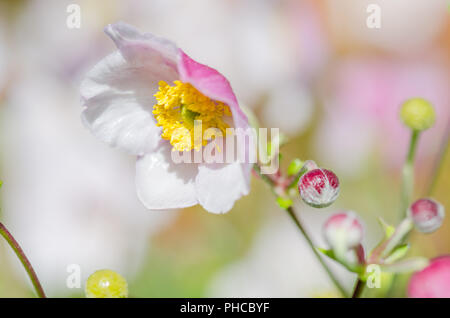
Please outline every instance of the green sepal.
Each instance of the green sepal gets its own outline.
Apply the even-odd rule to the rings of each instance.
[[[288,176],[292,176],[298,174],[301,170],[304,164],[304,162],[297,158],[295,158],[295,159],[291,161],[288,167],[287,172]]]
[[[409,250],[410,249],[410,245],[406,243],[404,244],[402,244],[394,248],[392,252],[389,255],[389,256],[384,259],[384,263],[387,264],[391,264],[399,260],[404,257]]]
[[[331,249],[325,249],[318,247],[316,247],[317,250],[326,256],[336,261],[337,261],[337,260],[335,256],[334,251]]]
[[[324,255],[328,257],[342,265],[348,270],[352,272],[359,274],[357,275],[362,275],[363,272],[364,274],[364,266],[362,265],[350,264],[340,260],[336,255],[332,249],[325,249],[317,247],[315,248]]]
[[[379,217],[378,216],[378,221],[382,227],[384,231],[386,239],[390,238],[395,231],[395,227],[391,225],[390,225],[386,222],[385,222],[383,218]]]
[[[292,206],[293,202],[291,199],[279,196],[278,196],[276,200],[276,201],[280,208],[285,209],[287,209]]]

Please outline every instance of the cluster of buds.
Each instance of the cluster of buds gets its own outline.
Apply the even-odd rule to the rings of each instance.
[[[435,231],[442,225],[445,213],[444,208],[439,202],[428,198],[416,200],[408,209],[408,216],[396,228],[379,219],[385,231],[384,237],[378,245],[366,255],[362,243],[364,232],[362,223],[354,211],[341,211],[328,218],[323,227],[323,236],[330,249],[319,249],[322,253],[343,265],[349,270],[356,273],[362,281],[366,281],[370,265],[378,265],[383,271],[396,273],[418,271],[411,280],[409,287],[409,296],[414,297],[450,297],[450,255],[433,260],[429,262],[427,258],[415,257],[403,259],[409,250],[409,244],[405,243],[409,234],[414,227],[421,233],[431,233]],[[340,183],[336,174],[329,170],[320,168],[312,161],[301,162],[298,158],[292,162],[289,168],[287,183],[290,190],[291,179],[296,180],[299,194],[305,203],[315,208],[325,208],[334,203],[339,195],[340,189]],[[421,132],[431,127],[435,121],[435,113],[431,103],[421,98],[413,98],[403,103],[400,115],[405,125],[414,132],[413,136],[417,136]]]
[[[335,213],[324,223],[323,232],[325,240],[330,247],[330,250],[319,249],[324,254],[345,266],[349,270],[358,274],[362,280],[366,279],[365,268],[372,264],[379,265],[382,270],[388,272],[405,272],[422,271],[415,274],[410,284],[410,296],[415,297],[422,297],[416,295],[423,295],[435,293],[440,293],[441,297],[448,295],[450,283],[450,256],[443,260],[429,262],[426,258],[414,257],[404,259],[409,249],[409,244],[404,242],[414,227],[422,233],[430,233],[438,229],[442,224],[445,212],[441,204],[431,199],[419,199],[410,206],[408,216],[395,228],[380,220],[385,232],[384,238],[368,255],[366,260],[364,249],[361,243],[363,238],[363,227],[355,212],[350,211]],[[427,279],[432,286],[431,280],[438,276],[446,282],[445,286],[440,283],[435,287],[428,289],[424,287]],[[444,265],[433,265],[437,262]],[[447,265],[445,270],[440,268]],[[441,271],[447,273],[442,275]]]

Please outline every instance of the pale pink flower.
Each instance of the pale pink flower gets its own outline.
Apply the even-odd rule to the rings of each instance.
[[[247,119],[240,107],[229,83],[225,77],[215,70],[193,60],[172,42],[148,33],[141,33],[132,26],[121,22],[106,26],[105,32],[115,43],[118,50],[102,60],[89,72],[81,87],[81,93],[84,106],[82,117],[84,123],[96,137],[112,146],[123,149],[138,157],[136,168],[136,184],[138,197],[148,209],[182,208],[199,204],[212,213],[224,213],[231,209],[235,201],[249,192],[250,164],[237,162],[227,163],[191,163],[175,164],[171,158],[172,145],[161,137],[161,128],[157,126],[152,110],[156,102],[154,95],[158,90],[158,83],[163,80],[170,85],[175,81],[190,84],[203,95],[214,101],[228,105],[232,114],[230,127],[247,129],[248,125]]]

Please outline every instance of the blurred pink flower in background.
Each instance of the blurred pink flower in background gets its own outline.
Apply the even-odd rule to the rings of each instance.
[[[445,255],[431,260],[430,264],[424,269],[416,273],[411,277],[408,288],[408,296],[412,298],[450,298],[450,255]]]
[[[295,55],[295,63],[298,68],[299,76],[307,81],[315,78],[320,75],[330,58],[332,53],[332,48],[329,37],[325,29],[322,18],[319,13],[317,7],[317,2],[309,0],[303,1],[290,1],[285,12],[289,19],[288,24],[291,28],[293,34]]]
[[[330,79],[325,96],[326,104],[324,120],[320,127],[316,137],[316,146],[317,152],[326,163],[335,162],[337,171],[357,173],[364,159],[373,154],[374,147],[378,145],[385,164],[389,167],[398,167],[404,160],[407,151],[410,132],[399,120],[399,111],[402,103],[412,97],[422,97],[430,101],[434,105],[436,113],[436,125],[422,134],[418,149],[418,159],[432,158],[438,153],[440,144],[448,126],[450,113],[450,93],[448,89],[449,79],[445,63],[437,55],[428,59],[414,60],[384,60],[373,58],[356,58],[344,60],[338,63],[330,75]]]

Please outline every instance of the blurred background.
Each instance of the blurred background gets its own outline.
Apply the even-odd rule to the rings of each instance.
[[[437,115],[436,125],[421,135],[416,165],[417,177],[415,197],[430,195],[450,207],[450,153],[438,164],[447,146],[450,121],[450,39],[449,2],[445,0],[220,0],[82,1],[50,0],[44,1],[0,0],[0,178],[4,184],[0,191],[1,219],[21,244],[35,268],[48,295],[54,297],[83,297],[83,285],[88,276],[97,269],[110,268],[127,277],[131,297],[195,297],[212,296],[235,297],[325,297],[338,295],[288,216],[276,205],[268,187],[254,177],[250,195],[239,200],[227,215],[211,215],[198,206],[178,211],[147,211],[134,194],[134,158],[97,141],[81,124],[78,86],[85,73],[97,62],[116,48],[103,31],[105,25],[121,20],[149,32],[171,39],[196,60],[216,68],[229,79],[241,104],[253,111],[263,127],[277,127],[289,137],[289,143],[282,149],[284,169],[293,158],[313,159],[321,166],[334,170],[341,180],[341,194],[336,203],[327,209],[313,210],[298,200],[295,207],[319,247],[325,247],[321,234],[322,224],[331,213],[345,208],[358,212],[365,224],[365,248],[371,249],[383,235],[376,220],[379,215],[396,225],[400,218],[400,170],[407,152],[409,133],[399,120],[398,112],[401,102],[413,96],[425,97],[434,104]],[[0,297],[27,297],[33,295],[25,272],[5,242],[0,240]],[[450,217],[444,226],[431,235],[413,233],[411,254],[431,257],[450,253]],[[78,4],[81,9],[81,28],[69,29],[66,24],[68,4]],[[378,4],[381,9],[381,28],[367,28],[368,4]],[[68,267],[72,264],[80,265],[82,288],[67,288]],[[337,265],[331,264],[346,287],[351,288],[355,278]],[[395,295],[403,297],[406,280],[405,276],[396,285]],[[367,296],[384,295],[382,289],[367,291]],[[437,166],[441,166],[438,179],[434,177]]]

